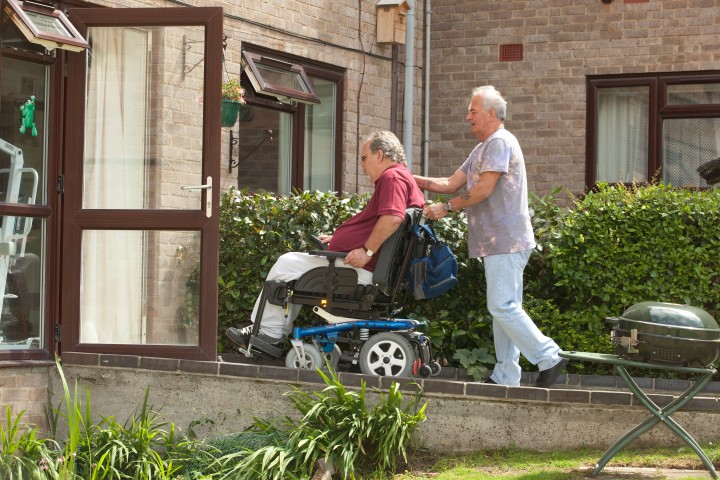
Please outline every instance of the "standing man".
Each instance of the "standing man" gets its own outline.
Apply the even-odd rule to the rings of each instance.
[[[432,220],[442,218],[451,212],[467,209],[469,257],[481,260],[485,271],[488,309],[493,318],[493,332],[496,355],[496,363],[493,373],[483,382],[513,386],[520,385],[521,372],[519,357],[521,353],[540,370],[536,383],[538,387],[547,388],[554,383],[568,361],[559,356],[560,348],[553,340],[543,335],[522,307],[523,273],[535,243],[528,210],[526,173],[523,155],[517,138],[504,128],[507,102],[492,85],[474,88],[466,117],[472,131],[480,141],[463,164],[452,176],[443,178],[414,177],[420,188],[437,193],[452,194],[464,186],[467,192],[455,197],[445,204],[437,203],[427,206],[423,213]]]
[[[403,146],[395,135],[387,130],[371,133],[363,145],[360,160],[363,169],[375,186],[373,193],[364,210],[349,219],[337,228],[332,235],[320,235],[320,241],[329,244],[329,251],[349,252],[343,261],[345,268],[353,268],[357,272],[359,284],[372,284],[373,273],[378,258],[376,254],[381,248],[383,243],[402,225],[407,209],[411,207],[422,208],[425,204],[425,199],[407,167]],[[286,339],[290,333],[301,306],[297,304],[290,304],[287,312],[284,307],[266,302],[261,320],[258,338],[268,344],[276,351],[282,351]],[[328,267],[328,262],[326,258],[299,252],[289,252],[279,257],[271,269],[266,280],[275,280],[289,282],[299,279],[304,273],[315,267]],[[253,328],[251,324],[241,328],[231,327],[225,331],[229,339],[242,349],[247,350]],[[254,323],[260,306],[260,296],[256,302],[251,318]]]

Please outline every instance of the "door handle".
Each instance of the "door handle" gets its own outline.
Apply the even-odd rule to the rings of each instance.
[[[192,186],[181,186],[181,190],[206,190],[205,197],[205,213],[208,218],[210,218],[212,214],[212,198],[211,194],[212,188],[212,177],[208,176],[206,179],[206,184],[202,185]]]

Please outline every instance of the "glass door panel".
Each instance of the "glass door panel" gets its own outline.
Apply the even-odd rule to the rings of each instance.
[[[196,232],[132,230],[85,230],[83,234],[81,310],[81,343],[177,345],[198,345],[198,330],[200,235]]]
[[[25,60],[3,57],[0,84],[0,202],[4,203],[0,208],[0,351],[48,348],[45,342],[45,269],[47,261],[46,236],[46,212],[32,217],[34,208],[23,210],[24,215],[11,211],[14,206],[46,206],[46,188],[48,144],[49,66]]]
[[[83,209],[201,209],[201,191],[181,187],[205,184],[202,174],[203,114],[202,96],[204,75],[204,29],[200,27],[145,27],[123,28],[89,28],[89,40],[92,45],[92,56],[88,57],[84,160]]]

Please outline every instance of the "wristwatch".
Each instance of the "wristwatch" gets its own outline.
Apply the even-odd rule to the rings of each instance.
[[[374,253],[373,251],[369,249],[364,246],[362,247],[368,257],[372,257]]]
[[[445,203],[444,206],[445,211],[451,212],[452,210],[452,208],[450,203],[449,201]]]

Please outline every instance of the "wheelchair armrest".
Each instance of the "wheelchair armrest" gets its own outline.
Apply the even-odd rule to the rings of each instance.
[[[308,252],[308,254],[318,256],[323,256],[328,258],[329,259],[333,259],[344,258],[347,256],[347,252],[339,252],[323,250],[324,251],[312,251]]]
[[[320,239],[320,238],[314,235],[311,235],[311,239],[320,250],[327,250],[328,248],[328,243],[323,243]]]

